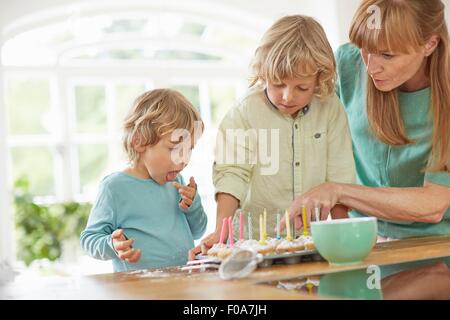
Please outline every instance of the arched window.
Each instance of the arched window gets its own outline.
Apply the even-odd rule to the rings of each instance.
[[[260,37],[270,22],[257,16],[212,2],[185,1],[181,2],[135,1],[124,3],[94,2],[67,7],[60,7],[34,14],[15,21],[4,28],[1,49],[3,88],[7,122],[6,135],[9,169],[9,179],[13,181],[22,176],[28,176],[32,193],[38,202],[47,203],[71,200],[80,201],[92,201],[96,195],[99,182],[106,174],[122,168],[126,163],[121,144],[121,121],[134,99],[145,90],[158,87],[171,87],[180,91],[200,110],[206,129],[183,175],[196,177],[206,210],[210,213],[209,230],[215,226],[215,210],[211,172],[212,161],[214,140],[218,123],[247,87],[248,66]]]
[[[125,160],[120,146],[121,120],[135,97],[147,89],[158,87],[173,87],[186,95],[201,112],[207,128],[203,141],[208,139],[227,110],[245,89],[248,63],[265,26],[265,21],[231,9],[215,5],[196,7],[184,2],[175,6],[137,3],[133,5],[102,7],[91,5],[53,11],[51,16],[35,17],[12,24],[5,32],[10,35],[2,47],[2,61],[4,69],[5,96],[8,119],[8,146],[13,178],[26,174],[30,178],[32,192],[43,201],[75,199],[91,201],[101,176],[123,165]],[[205,162],[197,165],[204,169]],[[208,179],[204,184],[212,184]],[[209,159],[203,156],[198,159]]]

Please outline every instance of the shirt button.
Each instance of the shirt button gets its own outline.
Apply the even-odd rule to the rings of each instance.
[[[298,162],[296,162],[295,165],[298,166],[301,164]]]
[[[298,124],[296,124],[294,125],[295,129],[298,129]]]
[[[321,137],[321,134],[319,133],[317,133],[313,136],[317,139]]]

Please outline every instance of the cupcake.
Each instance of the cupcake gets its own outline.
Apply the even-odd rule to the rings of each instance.
[[[267,242],[273,246],[275,249],[283,240],[284,239],[270,238],[266,240],[268,241]]]
[[[298,239],[293,240],[289,240],[285,239],[280,242],[276,248],[276,252],[278,253],[291,252],[300,251],[305,249],[304,245],[302,241]]]
[[[252,239],[249,239],[242,242],[239,247],[245,249],[252,249],[256,251],[255,247],[260,243],[256,240]]]
[[[207,251],[207,255],[210,256],[218,256],[218,253],[223,249],[227,247],[225,244],[221,243],[216,243]]]
[[[315,250],[315,245],[312,236],[308,235],[303,235],[298,238],[301,238],[304,244],[305,249],[308,250]]]
[[[217,256],[218,258],[223,260],[224,259],[231,255],[231,254],[233,251],[233,249],[229,247],[224,247],[218,251]]]
[[[271,244],[267,242],[261,243],[259,242],[253,246],[253,249],[259,253],[265,255],[270,254],[275,252],[275,247]]]

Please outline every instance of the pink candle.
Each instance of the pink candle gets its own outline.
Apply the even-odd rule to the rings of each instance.
[[[224,242],[224,238],[227,221],[227,218],[224,218],[223,221],[221,229],[220,240],[219,244],[220,243],[222,244]]]
[[[232,218],[231,215],[228,219],[229,237],[229,241],[231,249],[232,248],[234,247],[234,240],[233,233],[232,222]]]
[[[244,225],[242,210],[240,213],[240,221],[239,225],[240,231],[240,240],[243,240],[243,223]]]

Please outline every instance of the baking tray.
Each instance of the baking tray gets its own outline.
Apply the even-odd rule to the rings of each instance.
[[[257,265],[260,267],[269,267],[275,264],[296,264],[301,262],[312,261],[319,261],[324,260],[316,250],[301,250],[301,251],[278,253],[273,254],[263,255],[263,261]]]
[[[296,264],[301,262],[312,261],[320,261],[324,260],[316,250],[301,250],[301,251],[278,253],[275,253],[263,255],[263,260],[257,266],[261,268],[269,267],[273,265],[282,264]],[[219,264],[223,261],[218,258],[205,255],[197,255],[196,259],[201,261],[204,260],[210,263],[215,263]]]

